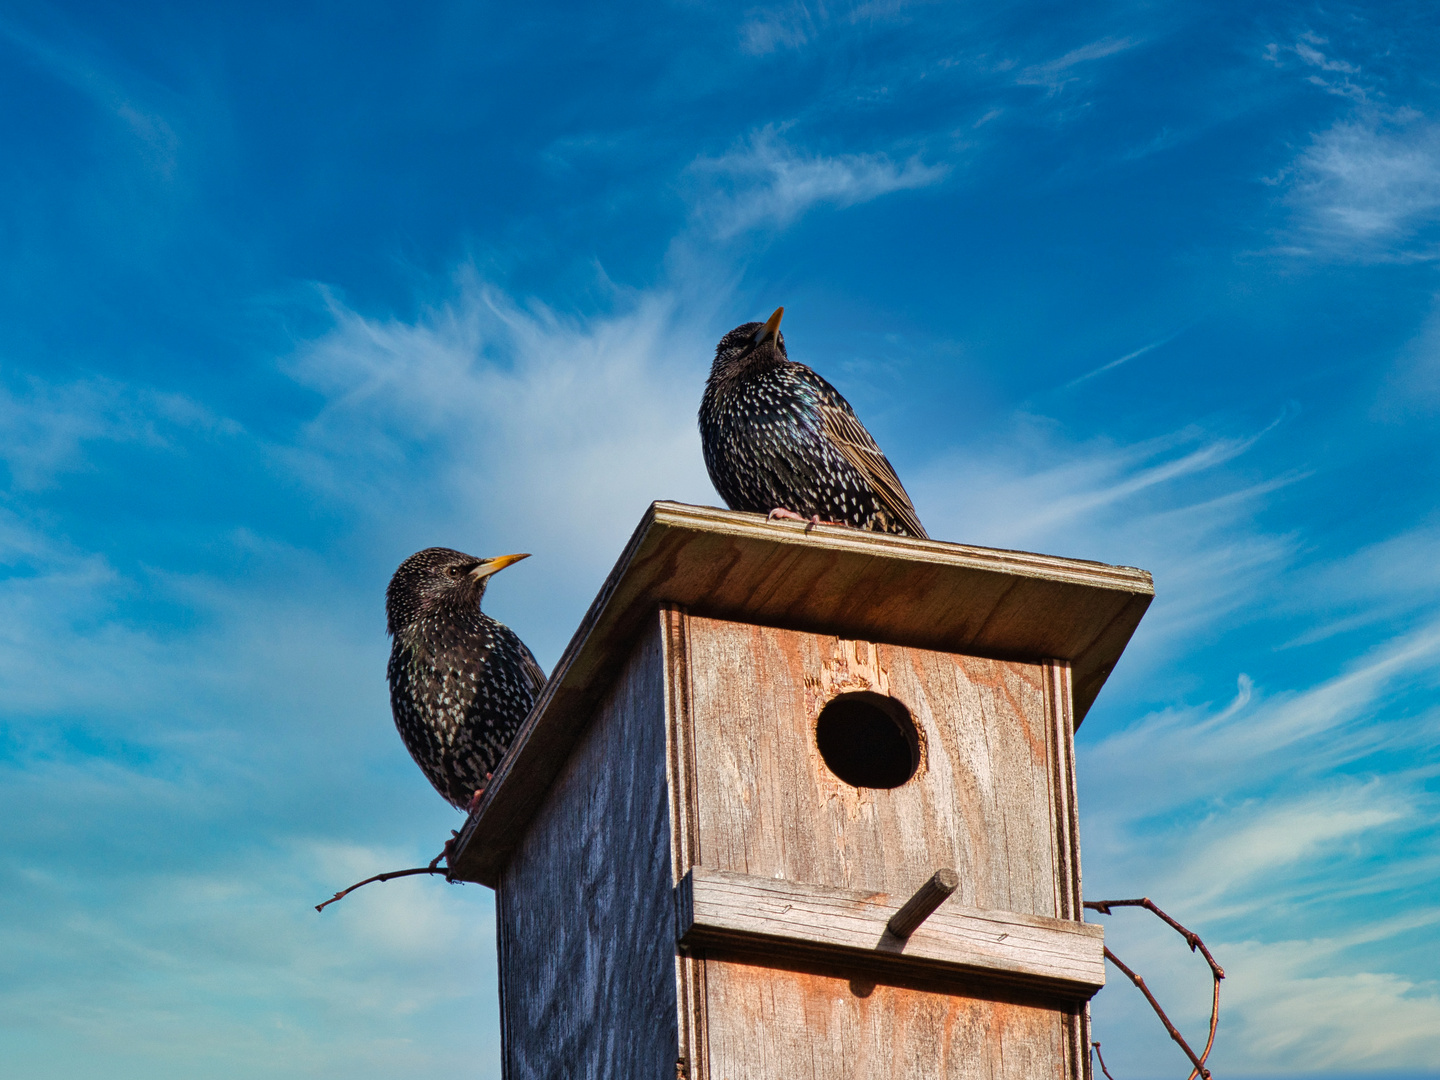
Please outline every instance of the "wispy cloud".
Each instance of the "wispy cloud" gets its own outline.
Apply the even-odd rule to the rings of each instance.
[[[1302,236],[1319,249],[1374,258],[1434,258],[1431,231],[1440,220],[1440,126],[1413,110],[1383,111],[1369,108],[1318,133],[1296,161],[1288,178],[1289,198],[1299,212]]]
[[[1079,80],[1083,77],[1075,70],[1082,65],[1114,55],[1134,47],[1138,42],[1128,38],[1107,37],[1079,47],[1053,60],[1024,67],[1015,77],[1017,85],[1030,85],[1045,87],[1052,95],[1058,93],[1071,83]]]
[[[165,179],[171,177],[177,163],[180,141],[175,129],[160,111],[145,103],[114,74],[108,71],[76,43],[59,44],[34,33],[8,18],[0,18],[0,39],[7,40],[50,74],[86,96],[99,108],[121,122],[134,136],[152,167]]]
[[[294,446],[281,450],[298,477],[368,516],[373,506],[406,507],[405,517],[383,527],[399,557],[426,545],[425,536],[449,536],[454,546],[521,544],[552,564],[548,577],[558,592],[573,594],[559,625],[569,624],[580,597],[587,597],[642,510],[653,498],[713,499],[702,463],[694,414],[715,333],[694,318],[707,308],[699,304],[686,320],[676,316],[676,295],[661,291],[620,301],[615,313],[586,319],[563,317],[537,304],[525,306],[466,271],[458,277],[456,296],[412,322],[366,317],[331,299],[332,331],[300,347],[286,365],[294,378],[324,395],[326,403]]]
[[[1306,75],[1306,81],[1334,95],[1360,101],[1369,101],[1375,92],[1373,88],[1358,80],[1362,70],[1359,66],[1325,53],[1322,48],[1329,46],[1328,40],[1308,31],[1291,45],[1267,44],[1264,57],[1277,67],[1285,68],[1290,57],[1298,58]]]
[[[1152,342],[1090,371],[1076,378],[1065,384],[1064,389],[1070,389],[1106,372],[1170,343],[1182,334],[1185,327],[1167,336]]]
[[[754,55],[766,55],[781,49],[798,49],[807,44],[817,33],[816,16],[824,17],[823,4],[817,13],[812,13],[808,4],[796,2],[780,8],[754,9],[747,13],[740,27],[741,51]]]
[[[1308,33],[1291,45],[1269,44],[1265,57],[1280,68],[1302,71],[1307,82],[1351,103],[1330,126],[1311,135],[1309,144],[1284,169],[1264,182],[1282,188],[1293,212],[1291,252],[1371,261],[1433,259],[1440,252],[1434,230],[1440,223],[1440,125],[1417,108],[1385,104],[1386,94],[1365,77],[1361,67],[1329,52],[1327,39]]]
[[[786,227],[818,204],[842,208],[863,203],[893,192],[926,187],[939,183],[949,174],[949,165],[925,163],[918,154],[898,163],[885,153],[843,154],[828,156],[804,153],[792,147],[772,125],[755,132],[744,144],[721,156],[697,158],[688,171],[701,187],[694,204],[696,216],[721,240],[762,227]]]
[[[1297,548],[1295,537],[1266,531],[1255,522],[1273,492],[1297,478],[1287,475],[1252,484],[1227,477],[1225,467],[1248,452],[1265,432],[1242,437],[1214,436],[1196,427],[1128,445],[1099,442],[1087,445],[1068,444],[1042,422],[1024,419],[1000,444],[940,457],[918,472],[909,487],[932,534],[993,546],[1047,551],[1145,567],[1155,573],[1160,595],[1122,669],[1127,679],[1181,645],[1185,634],[1197,632],[1249,604],[1287,567]]]
[[[1440,411],[1440,294],[1432,299],[1432,309],[1424,319],[1415,335],[1398,352],[1378,391],[1372,413],[1375,418],[1387,422],[1403,422],[1414,417],[1425,421]]]
[[[159,449],[171,444],[176,432],[203,432],[219,436],[233,436],[242,429],[233,421],[215,416],[201,404],[183,395],[127,385],[105,378],[79,379],[60,384],[31,378],[0,384],[0,458],[9,470],[11,484],[20,490],[33,491],[51,487],[66,471],[89,468],[84,450],[92,443],[133,443]]]
[[[1347,961],[1343,953],[1361,933],[1349,937],[1268,942],[1240,941],[1223,945],[1232,969],[1254,974],[1240,983],[1227,980],[1227,1029],[1255,1066],[1276,1070],[1366,1068],[1433,1070],[1440,1061],[1440,990],[1433,980],[1412,979],[1384,971],[1367,970]]]
[[[739,31],[741,50],[751,55],[764,56],[782,49],[799,50],[817,39],[827,26],[837,23],[841,25],[890,21],[904,14],[907,9],[934,0],[863,0],[857,3],[793,0],[784,5],[751,8],[746,12]]]

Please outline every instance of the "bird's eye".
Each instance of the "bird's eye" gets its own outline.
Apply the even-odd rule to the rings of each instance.
[[[457,566],[451,566],[447,567],[446,572],[451,578],[458,578],[461,573],[461,569]]]

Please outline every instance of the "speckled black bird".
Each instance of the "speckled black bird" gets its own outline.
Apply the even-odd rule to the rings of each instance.
[[[388,630],[394,639],[388,671],[393,717],[408,751],[440,794],[458,808],[471,807],[504,754],[547,678],[528,648],[512,630],[479,610],[490,575],[527,556],[520,553],[485,560],[447,548],[428,548],[405,559],[392,578],[386,593]]]
[[[927,536],[895,471],[842,394],[809,367],[789,360],[779,326],[784,310],[782,306],[764,323],[750,322],[736,328],[721,338],[698,414],[705,460],[713,485],[731,509],[844,524],[876,531],[923,538]]]

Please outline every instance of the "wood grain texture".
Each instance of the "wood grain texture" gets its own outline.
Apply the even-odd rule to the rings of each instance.
[[[1057,874],[1056,751],[1044,665],[961,656],[691,616],[687,624],[697,835],[691,860],[710,869],[904,896],[934,867],[953,867],[961,878],[954,902],[968,907],[1060,918],[1065,907]],[[829,771],[815,746],[814,725],[822,706],[837,693],[856,688],[894,696],[908,708],[920,734],[922,763],[912,780],[895,789],[861,789],[846,784]]]
[[[710,1025],[705,1080],[835,1080],[846,1076],[874,1080],[1080,1080],[1065,1052],[1069,1016],[1040,1002],[976,998],[914,986],[810,970],[787,970],[738,959],[714,957],[706,963],[706,993]]]
[[[670,793],[672,880],[678,884],[689,872],[696,839],[693,730],[690,721],[690,677],[687,628],[688,617],[684,610],[666,604],[658,611],[666,676],[665,695],[667,754],[667,783]],[[705,1007],[704,958],[679,945],[676,957],[677,1030],[679,1046],[677,1080],[697,1080],[704,1075],[705,1048],[708,1044]]]
[[[663,696],[664,668],[658,623],[640,640],[534,818],[504,872],[497,898],[506,1080],[561,1077],[610,1078],[675,1077],[678,1049],[674,912]]]
[[[820,526],[807,533],[798,523],[766,522],[762,516],[658,502],[650,508],[594,602],[462,833],[451,865],[456,878],[494,885],[517,840],[587,724],[591,712],[637,635],[650,629],[657,606],[671,604],[705,615],[943,651],[1037,660],[1055,658],[1070,661],[1075,695],[1073,723],[1079,724],[1154,596],[1150,574],[1132,568]]]
[[[1047,692],[1053,729],[1052,738],[1056,751],[1052,782],[1052,799],[1056,818],[1059,858],[1057,862],[1057,894],[1060,898],[1060,916],[1066,919],[1083,920],[1079,825],[1074,748],[1073,691],[1070,665],[1064,661],[1050,661],[1047,665]],[[1092,1075],[1090,1050],[1091,1040],[1089,1002],[1072,1007],[1066,1030],[1071,1071],[1077,1076],[1088,1078]]]
[[[906,898],[696,868],[676,888],[677,930],[686,945],[765,953],[771,957],[798,956],[840,965],[862,961],[877,969],[965,981],[994,980],[1040,988],[1053,995],[1086,999],[1104,985],[1103,930],[1099,925],[942,905],[907,939],[898,939],[887,930],[887,922]]]

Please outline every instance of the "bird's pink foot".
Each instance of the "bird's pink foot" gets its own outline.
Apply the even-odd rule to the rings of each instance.
[[[831,525],[844,527],[848,523],[822,519],[817,514],[807,518],[786,508],[774,508],[767,516],[767,520],[775,520],[779,519],[805,522],[807,534],[815,525]]]
[[[778,507],[771,510],[767,516],[767,520],[778,520],[780,519],[806,522],[810,520],[788,509]]]
[[[475,791],[466,809],[467,814],[473,813],[480,803],[484,794],[487,789],[484,786]],[[492,773],[487,772],[486,777],[487,783],[492,777]]]

